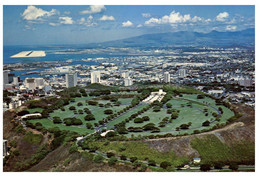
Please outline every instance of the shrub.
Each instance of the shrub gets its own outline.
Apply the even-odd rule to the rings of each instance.
[[[30,112],[26,110],[23,110],[17,113],[18,116],[22,116],[30,113]]]
[[[138,171],[142,172],[145,172],[147,168],[147,166],[146,165],[142,163],[141,166],[140,170]]]
[[[209,171],[211,169],[211,165],[209,164],[204,164],[200,165],[200,170],[203,171]]]
[[[20,152],[16,149],[12,152],[15,156],[19,156],[20,154]]]
[[[75,152],[77,152],[78,149],[76,145],[74,145],[70,147],[69,152],[71,154]]]
[[[143,123],[143,119],[141,118],[136,118],[135,120],[134,118],[134,123]]]
[[[178,113],[177,112],[173,112],[171,116],[172,119],[174,119],[178,118]]]
[[[125,155],[121,155],[120,158],[120,160],[127,160],[127,157]]]
[[[86,123],[87,130],[88,129],[92,129],[93,127],[91,123]]]
[[[108,165],[110,165],[110,166],[115,164],[117,162],[117,158],[113,156],[108,160]]]
[[[111,157],[116,155],[112,152],[107,152],[107,154],[106,154],[109,159]]]
[[[160,167],[164,169],[165,169],[170,166],[171,166],[171,163],[166,161],[164,161],[160,163]]]
[[[168,108],[172,108],[172,104],[171,103],[167,103],[166,106]]]
[[[90,105],[96,106],[98,103],[97,101],[89,100],[88,103]]]
[[[148,163],[149,166],[156,166],[156,162],[153,160],[149,160]]]
[[[132,163],[136,161],[137,159],[137,157],[130,157],[130,162],[132,162]]]
[[[87,121],[91,121],[96,119],[95,118],[93,114],[90,114],[86,115],[84,119]]]
[[[96,157],[95,155],[93,160],[95,163],[99,163],[103,162],[104,158],[104,157],[100,155],[96,155]]]

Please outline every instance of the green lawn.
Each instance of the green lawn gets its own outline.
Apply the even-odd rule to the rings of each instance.
[[[174,98],[168,102],[172,104],[174,109],[180,110],[179,117],[166,125],[165,127],[160,128],[161,132],[152,134],[157,134],[163,135],[161,134],[171,133],[176,135],[178,134],[182,134],[186,133],[191,134],[195,130],[200,130],[207,129],[211,128],[218,123],[226,123],[227,119],[233,116],[235,114],[231,110],[224,106],[216,106],[215,102],[216,101],[208,97],[203,98],[205,99],[197,99],[197,94],[183,94],[183,97],[178,98]],[[161,122],[163,118],[168,117],[170,118],[171,114],[167,114],[167,108],[162,108],[160,112],[153,112],[153,109],[150,109],[138,117],[149,116],[151,121],[140,123],[134,123],[133,120],[126,124],[126,128],[131,127],[141,127],[148,123],[152,122],[158,127],[159,123]],[[216,119],[212,115],[213,112],[217,112],[218,107],[220,107],[223,109],[223,113],[221,116],[220,121],[216,121],[210,124],[210,126],[204,127],[202,125],[203,122],[207,120],[211,121]],[[182,124],[186,124],[192,121],[192,123],[189,129],[185,130],[176,131],[176,127],[178,127]],[[151,133],[148,131],[142,132],[128,133],[126,136],[130,137],[132,134],[136,136],[141,135],[150,135]],[[203,112],[204,107],[208,109],[208,117]],[[188,102],[192,104],[192,108],[187,106]],[[205,105],[204,103],[208,103],[210,105]],[[184,105],[184,107],[181,106]]]
[[[196,138],[191,141],[191,143],[192,147],[196,149],[199,153],[203,162],[208,163],[217,161],[230,162],[234,161],[243,164],[254,164],[255,158],[255,143],[253,142],[248,141],[232,142],[234,143],[228,145],[221,142],[216,136],[212,135],[208,135],[207,137],[203,138]]]
[[[211,128],[218,123],[220,124],[226,122],[228,118],[234,116],[233,112],[225,106],[216,106],[215,100],[208,97],[201,99],[197,99],[197,94],[183,94],[183,97],[175,97],[167,102],[172,104],[174,109],[180,110],[178,119],[170,121],[165,127],[159,127],[161,132],[157,133],[153,133],[154,135],[158,134],[162,135],[167,133],[171,133],[175,135],[188,133],[189,134],[193,133],[195,129],[196,130],[203,130]],[[62,119],[75,117],[81,119],[84,125],[78,126],[66,126],[62,124],[53,124],[51,120],[45,119],[31,120],[31,122],[41,122],[44,127],[48,128],[56,126],[63,130],[68,130],[75,131],[82,134],[91,133],[95,130],[89,130],[85,128],[87,122],[91,123],[94,128],[94,123],[97,123],[104,118],[105,118],[109,115],[104,114],[104,110],[108,109],[112,109],[114,113],[118,112],[122,110],[129,105],[130,105],[133,98],[121,98],[117,99],[121,102],[121,106],[113,106],[109,108],[102,107],[89,105],[86,102],[86,100],[90,100],[95,97],[76,97],[75,101],[64,107],[65,111],[56,110],[52,113],[50,113],[50,117],[54,117],[56,116]],[[134,123],[134,120],[132,120],[126,124],[126,128],[133,127],[141,127],[148,123],[154,123],[158,127],[163,118],[167,117],[171,118],[171,114],[167,114],[167,108],[164,107],[158,112],[153,112],[152,108],[140,115],[138,117],[149,116],[150,121],[146,121],[142,123]],[[113,127],[114,125],[119,123],[130,117],[132,114],[136,113],[148,105],[146,104],[141,104],[126,113],[120,116],[116,119],[106,124],[107,128]],[[91,121],[85,121],[84,118],[86,115],[86,113],[80,114],[74,114],[74,111],[69,110],[69,106],[75,106],[77,111],[81,109],[87,108],[91,111],[95,118],[95,120]],[[219,121],[214,121],[215,119],[212,115],[213,112],[216,112],[219,107],[223,108],[223,113],[221,116]],[[151,135],[150,130],[145,132],[131,132],[125,135],[128,137],[132,136],[147,135]],[[187,124],[190,122],[192,123],[189,129],[184,130],[176,131],[176,127],[178,127],[182,124]],[[98,103],[107,104],[107,103],[114,104],[109,100],[103,100],[97,99]],[[210,126],[204,127],[201,124],[207,120],[212,122]],[[31,112],[40,112],[43,110],[40,108],[36,108],[32,109],[27,109]],[[206,108],[208,111],[208,115],[207,117],[203,111]],[[84,103],[82,106],[76,106],[80,102]],[[192,107],[187,106],[189,103]]]
[[[33,108],[31,109],[26,109],[30,112],[28,113],[33,113],[37,112],[41,113],[43,109],[41,108]]]
[[[92,146],[97,146],[99,150],[103,151],[104,152],[113,151],[118,155],[124,155],[128,157],[128,158],[133,157],[137,157],[139,161],[140,160],[141,160],[145,161],[148,157],[150,159],[148,160],[153,160],[158,164],[159,164],[164,161],[167,161],[171,163],[175,166],[177,166],[185,162],[186,162],[190,161],[185,157],[177,157],[174,153],[173,151],[163,153],[158,151],[154,149],[149,148],[147,145],[141,142],[134,142],[136,141],[130,142],[111,142],[107,145],[105,147],[104,142],[96,141],[91,143]],[[120,147],[121,148],[124,147],[125,149],[124,151],[120,151]]]

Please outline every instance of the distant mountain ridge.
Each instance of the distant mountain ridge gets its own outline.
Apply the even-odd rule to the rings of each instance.
[[[226,46],[235,45],[254,46],[255,42],[255,28],[250,28],[245,30],[233,32],[224,32],[212,31],[208,33],[204,33],[184,31],[174,32],[163,33],[147,34],[129,38],[119,40],[111,41],[95,44],[94,45],[105,47],[151,47],[184,46],[188,46],[192,45],[199,46]]]

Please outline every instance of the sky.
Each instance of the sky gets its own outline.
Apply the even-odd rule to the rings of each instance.
[[[64,6],[58,5],[59,6],[37,5],[21,6],[13,5],[4,5],[3,10],[3,33],[4,45],[34,45],[67,44],[83,44],[108,41],[127,38],[144,34],[184,31],[193,31],[206,33],[213,30],[222,31],[238,31],[255,27],[255,6],[198,6],[194,5],[190,6],[172,6],[168,5],[156,6],[143,5],[133,6],[91,5]]]

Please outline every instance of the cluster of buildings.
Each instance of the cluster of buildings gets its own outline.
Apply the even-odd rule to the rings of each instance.
[[[63,63],[44,63],[44,67],[53,65],[54,66],[39,72],[40,77],[36,78],[27,77],[21,81],[20,76],[15,76],[12,72],[5,70],[3,75],[4,77],[4,89],[10,92],[15,92],[17,96],[11,96],[12,101],[6,107],[12,108],[22,104],[25,100],[20,98],[27,94],[26,98],[33,96],[48,96],[53,95],[56,91],[60,91],[66,88],[77,86],[85,86],[91,83],[99,83],[104,85],[125,86],[130,88],[135,87],[135,83],[145,84],[154,83],[152,84],[170,83],[182,86],[184,85],[191,86],[204,92],[234,103],[244,103],[254,107],[255,101],[255,92],[254,88],[255,82],[255,58],[253,49],[235,48],[193,48],[189,51],[179,49],[165,55],[156,54],[147,56],[142,55],[110,57],[104,58],[90,58],[81,60],[82,64],[73,65],[71,60]],[[97,64],[91,65],[85,65],[84,62],[92,62]],[[12,68],[11,63],[3,68]],[[15,69],[19,69],[20,65],[14,64]],[[31,64],[35,67],[38,65]]]

